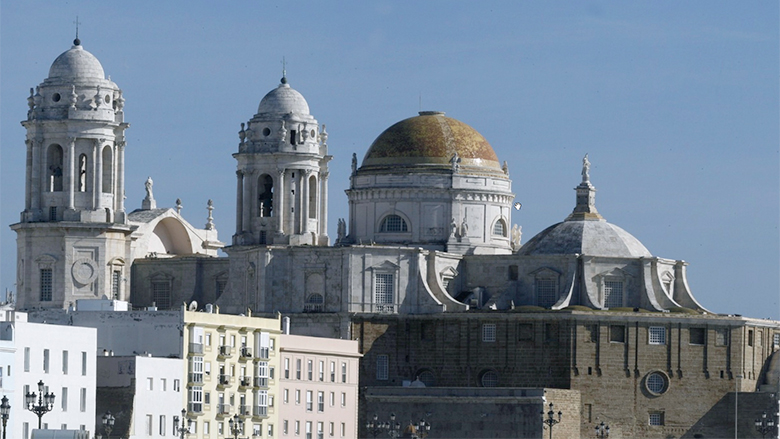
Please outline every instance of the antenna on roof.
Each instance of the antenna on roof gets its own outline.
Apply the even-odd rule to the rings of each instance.
[[[80,45],[79,34],[79,23],[78,16],[77,16],[75,21],[76,37],[74,41],[74,45]]]

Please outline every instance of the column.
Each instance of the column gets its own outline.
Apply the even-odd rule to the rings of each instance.
[[[323,236],[327,235],[327,212],[328,190],[328,181],[329,173],[326,171],[321,173],[320,178],[320,185],[319,185],[321,193],[318,206],[319,217],[318,215],[319,234]]]
[[[40,201],[41,203],[41,165],[40,161],[41,151],[41,141],[35,140],[31,141],[32,145],[32,174],[31,181],[32,185],[31,190],[31,208],[34,212],[41,209]]]
[[[32,145],[32,140],[26,140],[25,143],[27,148],[26,157],[26,168],[25,191],[25,211],[29,212],[31,208],[32,196],[32,166],[33,162]]]
[[[236,172],[237,182],[236,215],[236,224],[235,233],[236,235],[240,234],[243,230],[243,220],[242,222],[243,214],[243,172],[239,170]]]
[[[301,176],[303,180],[303,186],[301,192],[302,203],[301,206],[301,214],[302,218],[301,229],[301,233],[305,233],[309,231],[308,223],[309,215],[309,203],[308,201],[310,196],[309,191],[309,179],[311,175],[311,170],[303,170]]]
[[[125,193],[125,173],[124,168],[125,164],[124,157],[126,143],[123,139],[116,143],[117,169],[116,173],[115,198],[116,211],[124,213],[125,209],[124,203]]]
[[[275,185],[274,196],[274,207],[273,211],[277,218],[277,230],[279,234],[284,234],[284,200],[286,192],[285,189],[284,179],[285,169],[277,169],[277,181]]]
[[[93,139],[92,162],[92,179],[91,183],[92,193],[92,209],[94,210],[99,207],[98,198],[99,197],[101,188],[98,184],[99,182],[98,177],[101,173],[100,160],[101,153],[100,155],[98,151],[99,149],[99,142],[97,139]]]
[[[254,174],[253,171],[244,171],[243,176],[244,182],[242,196],[242,220],[243,232],[252,232],[251,215],[251,200],[250,196],[252,183]]]
[[[67,153],[67,166],[64,172],[67,194],[67,207],[69,210],[73,210],[75,205],[75,176],[77,171],[75,168],[75,146],[76,138],[72,137],[68,138]]]

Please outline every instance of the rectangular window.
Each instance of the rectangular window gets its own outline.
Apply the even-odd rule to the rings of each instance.
[[[347,393],[343,392],[341,394],[341,405],[342,407],[346,407],[346,394]]]
[[[301,379],[302,359],[296,359],[296,379],[299,380]]]
[[[347,383],[347,364],[346,362],[342,362],[341,367],[342,381],[340,382],[344,383]]]
[[[82,352],[82,376],[86,376],[87,374],[87,354],[86,352]]]
[[[308,360],[307,363],[307,377],[309,381],[312,381],[313,379],[313,362],[312,360]]]
[[[541,307],[548,308],[552,307],[557,302],[557,280],[553,278],[537,278],[535,282],[536,295],[537,299],[537,305]]]
[[[62,354],[62,371],[63,375],[67,375],[68,373],[68,351],[63,349]]]
[[[173,384],[173,389],[175,392],[179,392],[180,390],[180,380],[178,379],[174,379]]]
[[[160,436],[165,436],[166,434],[165,421],[165,415],[160,415],[159,420],[159,432]]]
[[[617,343],[625,343],[625,325],[610,325],[610,342]]]
[[[153,389],[153,384],[154,378],[152,377],[148,377],[147,380],[147,389],[148,391],[152,391]]]
[[[168,280],[162,281],[152,281],[152,297],[156,307],[162,310],[168,310],[171,306],[171,286]]]
[[[81,388],[80,391],[80,412],[86,412],[87,398],[87,389],[85,388]]]
[[[773,336],[773,345],[776,347],[780,347],[780,333],[774,333]]]
[[[482,325],[482,342],[496,342],[496,323],[487,323]]]
[[[394,274],[383,274],[377,273],[375,276],[375,296],[376,312],[394,312],[393,304],[394,302],[394,292],[393,288],[394,284]]]
[[[287,435],[288,433],[288,429],[289,425],[287,420],[283,420],[283,431],[282,429],[283,435]]]
[[[508,280],[513,281],[517,281],[519,276],[518,275],[518,265],[512,265],[508,266]]]
[[[62,387],[60,396],[61,402],[61,409],[63,412],[67,412],[68,400],[68,388],[66,387]]]
[[[335,392],[330,392],[329,397],[329,404],[331,407],[335,406]]]
[[[749,329],[748,332],[748,346],[754,346],[754,331],[753,329]]]
[[[623,306],[623,281],[607,280],[604,283],[604,306],[607,308],[618,308]]]
[[[223,436],[224,434],[224,423],[222,422],[218,422],[217,425],[218,434],[219,436]]]
[[[726,328],[718,328],[715,330],[716,342],[716,346],[727,346],[729,339],[729,330]]]
[[[153,432],[153,415],[149,414],[146,415],[146,420],[145,429],[148,436],[152,436]]]
[[[161,391],[166,391],[167,386],[167,382],[166,378],[161,378],[160,381],[160,385]]]
[[[705,345],[705,337],[706,333],[704,328],[689,328],[689,344],[694,345]]]
[[[307,389],[306,394],[306,411],[312,411],[313,409],[313,392]]]
[[[340,435],[341,437],[345,437],[346,435],[346,424],[342,422],[340,426]]]
[[[296,420],[294,424],[294,433],[295,435],[299,435],[300,433],[300,421],[298,421]]]
[[[23,439],[29,439],[29,424],[28,422],[24,422],[23,425]]]
[[[285,379],[289,379],[290,377],[290,360],[289,358],[285,358],[284,361],[284,377]]]
[[[283,392],[283,403],[287,404],[289,401],[289,389],[284,389]]]
[[[654,426],[663,426],[664,424],[664,412],[651,412],[649,415],[649,425]]]
[[[648,334],[649,332],[649,338],[648,340],[649,344],[658,345],[666,345],[666,328],[662,327],[649,327]]]
[[[305,426],[305,435],[306,439],[312,439],[312,422],[310,421],[306,421]]]
[[[211,333],[207,332],[206,334],[205,332],[205,345],[207,346],[211,346]]]
[[[376,380],[388,380],[388,375],[389,359],[387,355],[377,355],[376,372]]]
[[[334,362],[330,362],[330,380],[331,382],[335,382],[336,372],[335,367],[336,369],[336,363]]]
[[[319,381],[324,381],[324,361],[319,361],[318,376]]]
[[[323,422],[318,422],[317,425],[317,439],[323,439]]]
[[[24,351],[24,372],[29,372],[30,370],[30,348],[25,346]]]
[[[301,390],[297,389],[295,391],[295,404],[298,405],[300,404],[300,391]]]
[[[324,410],[325,403],[324,398],[324,392],[322,391],[318,391],[318,412],[323,412]]]
[[[49,362],[50,364],[49,357],[49,349],[44,349],[43,354],[43,372],[45,373],[49,373]]]
[[[334,436],[334,422],[330,422],[329,425],[329,436]]]
[[[53,280],[53,273],[51,268],[41,268],[40,271],[40,301],[52,301],[52,294],[53,288],[52,284]]]
[[[197,413],[201,413],[203,410],[203,386],[194,386],[188,389],[189,411]],[[220,403],[222,403],[224,399],[220,399]]]
[[[204,436],[208,437],[210,434],[210,422],[206,421],[204,421],[203,426],[203,432]]]
[[[269,437],[273,437],[274,433],[274,428],[273,424],[268,424],[267,427],[267,436]]]
[[[520,323],[518,326],[518,339],[521,341],[533,341],[534,337],[534,329],[532,323]]]
[[[119,299],[120,297],[121,274],[121,271],[115,270],[112,274],[112,293],[114,299]]]

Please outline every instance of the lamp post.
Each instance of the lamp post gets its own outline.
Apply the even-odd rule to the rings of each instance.
[[[604,422],[601,422],[600,424],[595,427],[596,438],[600,439],[604,439],[609,437],[609,434],[610,430],[609,426],[604,424]]]
[[[243,429],[244,423],[243,419],[236,413],[229,421],[229,428],[230,432],[234,439],[238,439],[239,434],[243,434]]]
[[[102,417],[102,421],[106,434],[106,438],[109,439],[115,422],[115,417],[108,410]]]
[[[7,421],[9,417],[11,407],[6,396],[2,396],[4,397],[0,401],[0,419],[2,419],[2,423],[3,431],[2,439],[6,439],[6,431]]]
[[[175,415],[173,419],[174,427],[174,431],[176,431],[180,438],[180,439],[184,439],[189,432],[188,421],[186,417],[186,409],[182,409],[181,414],[181,418]]]
[[[25,395],[26,409],[35,413],[38,417],[38,429],[41,429],[42,421],[42,416],[53,409],[55,397],[54,393],[50,392],[43,393],[45,387],[42,379],[38,384],[38,395],[34,392],[29,392]]]
[[[560,422],[562,417],[562,412],[560,411],[557,412],[557,419],[555,419],[555,414],[554,407],[553,403],[549,403],[549,411],[547,412],[545,418],[545,412],[542,410],[540,413],[542,417],[542,421],[549,430],[549,438],[552,439],[552,432],[553,426]]]
[[[379,415],[375,414],[372,420],[366,423],[365,427],[369,434],[371,434],[373,438],[376,438],[380,433],[386,429],[384,422],[378,422],[378,416]]]
[[[386,423],[386,428],[389,430],[388,435],[394,439],[399,437],[401,433],[400,430],[401,427],[399,423],[395,421],[396,417],[395,413],[391,413],[390,416],[391,421],[388,423]]]
[[[762,438],[766,437],[766,434],[772,432],[775,426],[775,421],[774,416],[767,417],[767,411],[763,411],[761,418],[755,418],[755,427],[758,432],[762,434]]]
[[[431,429],[431,425],[424,420],[426,419],[422,419],[416,424],[414,424],[415,430],[416,432],[414,436],[417,439],[426,439],[429,434]]]

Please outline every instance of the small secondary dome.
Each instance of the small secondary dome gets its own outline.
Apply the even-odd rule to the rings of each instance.
[[[424,111],[417,116],[403,120],[391,126],[378,136],[368,150],[363,160],[362,168],[426,165],[439,165],[443,167],[451,167],[456,153],[460,166],[467,169],[471,167],[488,168],[492,171],[502,171],[495,151],[483,136],[470,126],[453,118],[445,117],[444,112]]]
[[[105,74],[102,66],[96,57],[82,47],[78,38],[72,47],[57,57],[51,66],[48,77],[51,79],[58,78],[65,78],[69,79],[78,78],[86,78],[105,79]]]
[[[285,114],[292,113],[309,115],[309,107],[304,97],[287,83],[286,77],[283,77],[279,86],[265,95],[261,101],[258,108],[258,114]]]

